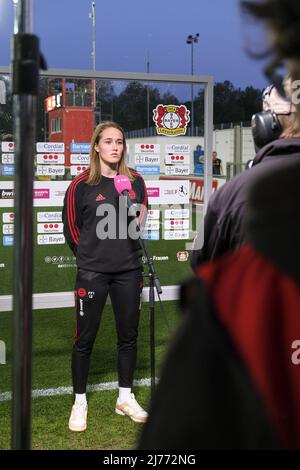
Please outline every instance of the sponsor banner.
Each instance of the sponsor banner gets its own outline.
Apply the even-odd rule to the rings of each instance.
[[[154,198],[159,198],[160,194],[160,188],[158,187],[147,187],[147,182],[145,182],[146,184],[147,195],[149,200],[150,205],[150,199],[152,200]],[[155,199],[155,203],[158,204],[160,203]]]
[[[63,231],[63,223],[38,223],[37,226],[37,230],[39,234],[42,233],[62,233]]]
[[[159,219],[160,217],[160,211],[159,209],[155,209],[155,210],[150,209],[149,211],[148,209],[147,215],[147,219],[150,220]]]
[[[190,201],[196,203],[204,203],[204,180],[202,179],[190,179]],[[212,188],[214,192],[218,187],[218,180],[214,179],[213,179],[212,184]]]
[[[164,227],[166,230],[175,229],[188,229],[189,227],[189,219],[182,219],[184,220],[176,219],[170,219],[164,221]]]
[[[159,154],[160,152],[160,144],[154,144],[143,143],[139,144],[135,144],[135,153],[138,154]]]
[[[136,164],[155,165],[160,165],[160,155],[148,155],[136,154],[135,157],[135,162]]]
[[[166,209],[164,213],[164,218],[167,219],[184,219],[189,218],[190,214],[190,210],[188,209]]]
[[[76,165],[71,165],[71,171],[70,171],[72,176],[76,176],[80,174],[84,171],[88,169],[88,166]]]
[[[50,207],[63,206],[63,204],[65,193],[71,181],[34,181],[34,207]]]
[[[62,220],[62,212],[38,212],[37,215],[37,221],[40,222],[61,222]]]
[[[58,244],[63,244],[65,243],[65,239],[64,235],[48,235],[44,234],[42,235],[38,235],[37,238],[37,244],[39,245]]]
[[[61,143],[57,142],[38,142],[36,145],[36,149],[37,153],[63,153],[65,152],[65,145],[62,141]]]
[[[89,154],[71,154],[70,156],[70,160],[71,164],[78,164],[83,165],[81,164],[89,165],[90,161],[90,158]]]
[[[139,173],[145,175],[159,175],[160,173],[160,166],[158,165],[149,165],[151,166],[145,165],[135,165],[135,170]]]
[[[34,189],[33,193],[34,203],[34,207],[42,207],[63,206],[63,202],[66,191],[71,181],[34,181]],[[14,203],[14,195],[13,182],[7,181],[0,181],[0,207],[13,207]]]
[[[13,199],[14,197],[14,189],[8,188],[0,188],[0,199]]]
[[[169,231],[165,231],[163,235],[164,239],[167,240],[184,240],[189,239],[189,230],[173,230]]]
[[[5,164],[14,164],[14,154],[12,153],[3,153],[2,156],[2,163]]]
[[[198,203],[202,204],[204,201],[204,178],[189,178],[189,193],[190,197],[189,202]],[[226,178],[214,178],[212,182],[212,190],[213,192],[223,185],[226,181]],[[160,176],[160,181],[175,181],[169,176]],[[184,180],[177,180],[178,182],[181,181],[181,182]],[[149,182],[147,180],[146,184]]]
[[[14,174],[14,165],[3,165],[2,168],[2,175],[5,176],[13,176]]]
[[[175,144],[166,144],[165,147],[165,152],[168,154],[177,154],[190,153],[190,144],[177,144],[173,143]]]
[[[188,154],[167,154],[169,155],[165,155],[165,164],[169,165],[170,164],[179,165],[183,164],[184,165],[189,165],[190,163],[190,155]]]
[[[34,188],[33,198],[36,199],[49,199],[50,197],[50,189],[48,188],[40,188],[38,189]]]
[[[14,236],[12,235],[4,235],[2,240],[3,246],[13,246],[14,244]]]
[[[64,164],[65,162],[65,155],[63,154],[37,154],[37,163],[40,164]]]
[[[65,167],[61,165],[54,166],[44,165],[37,165],[36,174],[39,176],[57,176],[64,175],[65,173]]]
[[[153,261],[169,261],[169,256],[157,256],[153,255],[152,257]],[[146,256],[142,256],[142,259],[143,263],[146,263],[147,261],[145,257]]]
[[[142,238],[146,240],[159,240],[159,230],[157,231],[144,231],[142,235]]]
[[[167,175],[182,176],[186,176],[190,174],[190,169],[189,165],[182,165],[178,166],[166,166],[165,169],[165,174]]]
[[[11,181],[0,181],[0,207],[13,207],[14,203],[14,195],[13,182]]]
[[[181,262],[184,262],[188,260],[189,255],[188,251],[181,251],[177,252],[177,260]]]
[[[13,235],[14,233],[14,224],[12,223],[10,224],[3,224],[3,229],[2,231],[4,235]]]
[[[76,142],[72,142],[70,145],[70,152],[72,153],[76,153],[81,154],[81,153],[85,154],[89,154],[90,148],[90,143],[84,143]]]
[[[1,142],[1,151],[4,152],[14,152],[14,142]]]
[[[14,203],[14,193],[13,184],[15,184],[11,181],[0,181],[0,207],[13,207]]]
[[[14,221],[14,213],[12,212],[4,212],[2,215],[2,219],[3,223],[13,223]]]
[[[76,261],[76,257],[72,256],[58,256],[54,255],[56,256],[46,256],[44,259],[45,263],[48,264],[64,264],[75,263]],[[77,264],[74,264],[74,268],[76,265]]]
[[[146,180],[145,182],[150,205],[159,204],[166,204],[170,205],[179,204],[188,204],[189,200],[189,180],[184,180],[161,179],[156,181]]]
[[[144,230],[146,231],[153,230],[159,230],[160,226],[160,224],[159,220],[148,220],[148,218],[145,224]]]

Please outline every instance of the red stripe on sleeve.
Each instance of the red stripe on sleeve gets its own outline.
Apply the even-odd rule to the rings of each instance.
[[[87,177],[88,170],[83,173],[76,178],[74,180],[70,185],[67,199],[67,211],[68,225],[72,239],[77,246],[78,244],[80,232],[76,224],[76,220],[75,197],[75,192],[77,185]]]

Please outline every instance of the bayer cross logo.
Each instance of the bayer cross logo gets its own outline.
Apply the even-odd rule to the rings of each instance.
[[[163,123],[165,128],[170,129],[176,129],[178,128],[180,124],[180,120],[178,115],[176,113],[170,112],[171,113],[166,113],[163,118]]]
[[[48,172],[48,168],[45,166],[39,166],[38,173],[39,171],[39,175],[47,175]]]
[[[138,155],[136,155],[135,159],[136,163],[140,164],[144,163],[144,156]]]

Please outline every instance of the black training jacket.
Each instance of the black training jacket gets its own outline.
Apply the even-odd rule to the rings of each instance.
[[[127,215],[127,210],[124,196],[119,196],[114,185],[114,179],[102,176],[99,185],[91,186],[86,183],[89,169],[75,178],[70,185],[65,195],[63,211],[64,234],[67,242],[76,257],[78,268],[96,272],[110,273],[119,272],[135,269],[141,266],[141,252],[138,240],[128,237],[127,225],[134,222],[134,218]],[[147,208],[147,194],[143,177],[133,170],[129,169],[134,177],[130,198],[133,202],[140,203]],[[110,235],[106,238],[99,238],[97,234],[109,231]],[[144,222],[146,212],[144,210],[139,217],[139,223]]]

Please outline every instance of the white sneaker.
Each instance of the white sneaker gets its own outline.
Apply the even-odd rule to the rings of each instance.
[[[87,415],[88,407],[87,403],[82,403],[84,404],[79,403],[75,403],[72,408],[72,409],[69,421],[69,428],[71,431],[75,431],[77,432],[86,430],[87,426]]]
[[[139,423],[145,423],[148,417],[148,414],[137,402],[133,393],[130,394],[130,399],[127,401],[120,403],[118,398],[115,408],[115,412],[120,415],[126,415],[130,417],[133,421]]]

